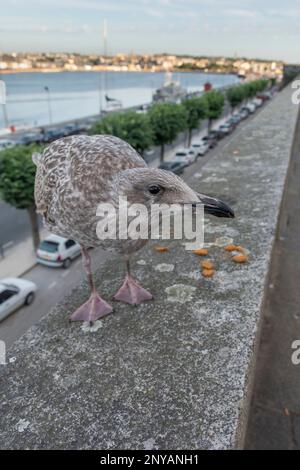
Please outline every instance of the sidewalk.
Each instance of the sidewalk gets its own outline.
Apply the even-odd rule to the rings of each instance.
[[[28,237],[27,239],[20,243],[13,245],[5,250],[3,259],[0,255],[0,278],[11,277],[17,277],[21,276],[36,265],[36,256],[31,237]],[[46,230],[41,230],[40,235],[42,240],[47,234]]]
[[[32,243],[32,239],[28,237],[28,239],[6,250],[4,258],[0,258],[0,278],[11,277],[16,277],[20,276],[33,267],[36,263],[36,259],[35,254]]]

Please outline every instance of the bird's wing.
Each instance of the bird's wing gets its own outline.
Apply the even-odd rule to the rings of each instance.
[[[44,151],[42,156],[33,159],[37,165],[37,171],[35,185],[35,196],[37,211],[43,214],[46,219],[52,214],[55,220],[55,212],[59,206],[63,208],[74,207],[74,200],[88,201],[90,206],[100,200],[105,200],[110,190],[110,185],[116,174],[123,170],[138,167],[147,167],[146,163],[132,147],[122,140],[113,136],[98,135],[96,136],[73,136],[59,139],[48,146]]]
[[[106,189],[106,186],[113,180],[115,175],[123,170],[138,167],[147,167],[146,163],[134,149],[127,143],[117,137],[106,135],[97,135],[95,136],[81,136],[81,138],[75,140],[72,146],[70,156],[70,174],[73,186],[79,191],[90,192],[101,189]]]

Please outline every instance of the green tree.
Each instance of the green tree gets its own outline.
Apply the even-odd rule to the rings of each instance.
[[[94,124],[90,132],[92,134],[107,134],[116,136],[126,141],[142,155],[143,155],[144,151],[150,148],[153,143],[153,135],[149,117],[145,114],[137,113],[134,111],[127,111],[123,112],[109,114],[101,120]]]
[[[269,80],[267,79],[257,79],[259,80],[254,80],[246,83],[242,85],[242,86],[244,90],[244,95],[246,99],[248,99],[252,98],[259,92],[261,92],[265,90],[269,85]]]
[[[205,99],[207,109],[206,114],[206,115],[208,119],[208,131],[210,131],[212,124],[213,120],[217,119],[221,116],[223,109],[225,101],[224,95],[219,91],[217,90],[212,90],[208,92],[207,92],[203,95],[204,101]]]
[[[206,113],[207,109],[205,100],[201,97],[199,98],[191,98],[183,101],[182,103],[186,110],[187,118],[188,140],[188,146],[191,146],[192,133],[194,129],[198,129],[200,125],[200,121],[206,117]]]
[[[0,196],[4,201],[18,209],[26,209],[28,213],[31,227],[34,247],[37,248],[40,241],[39,234],[38,218],[37,216],[34,198],[34,186],[36,167],[32,160],[32,153],[41,151],[41,148],[36,146],[22,146],[20,145],[0,152]]]
[[[257,91],[257,86],[255,82],[256,81],[250,81],[252,82],[248,82],[243,85],[244,86],[245,94],[245,98],[248,99],[252,98],[256,95]]]
[[[187,128],[187,115],[185,106],[173,103],[160,103],[152,106],[148,112],[154,136],[154,144],[161,146],[160,158],[162,162],[164,158],[164,149],[166,144],[172,143],[179,133],[183,131]]]
[[[238,106],[242,103],[245,98],[245,90],[243,85],[237,85],[231,87],[226,90],[226,97],[228,101],[230,104],[232,111]]]

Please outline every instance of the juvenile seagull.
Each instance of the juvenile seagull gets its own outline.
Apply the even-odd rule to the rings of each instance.
[[[42,154],[33,154],[33,160],[37,166],[35,185],[35,197],[37,210],[44,218],[45,227],[51,232],[74,240],[81,245],[83,264],[90,285],[91,293],[90,298],[71,315],[71,320],[92,322],[112,312],[112,307],[97,293],[93,279],[88,248],[101,246],[105,249],[112,249],[123,254],[125,258],[127,272],[124,282],[113,298],[131,304],[138,304],[146,300],[152,299],[152,295],[135,281],[131,275],[129,267],[129,256],[140,248],[148,241],[144,239],[132,240],[99,240],[96,229],[99,218],[96,214],[99,203],[110,203],[117,207],[120,197],[126,197],[129,205],[133,203],[141,203],[148,207],[153,203],[164,204],[203,203],[205,212],[221,217],[234,217],[233,211],[224,202],[197,193],[172,172],[148,168],[145,162],[129,144],[116,137],[105,135],[96,136],[72,136],[57,140],[48,146]]]

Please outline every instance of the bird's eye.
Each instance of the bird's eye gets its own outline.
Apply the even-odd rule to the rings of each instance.
[[[151,185],[148,189],[151,194],[155,195],[159,193],[161,189],[159,186],[155,185]]]

